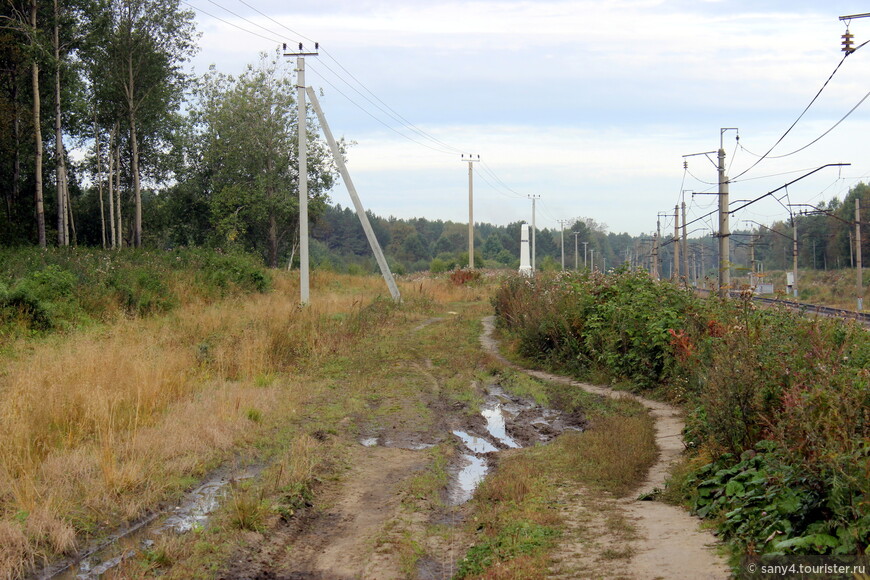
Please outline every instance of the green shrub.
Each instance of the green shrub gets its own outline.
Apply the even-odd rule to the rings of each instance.
[[[853,554],[866,552],[870,537],[870,385],[870,338],[863,327],[837,320],[807,318],[793,311],[756,307],[749,301],[700,298],[670,283],[653,281],[646,273],[621,270],[605,275],[594,273],[543,275],[530,279],[517,276],[507,280],[492,299],[500,326],[513,338],[519,354],[532,361],[588,379],[603,377],[638,390],[651,390],[687,407],[687,443],[715,461],[675,484],[677,489],[699,489],[690,499],[697,514],[714,519],[723,535],[744,552]]]

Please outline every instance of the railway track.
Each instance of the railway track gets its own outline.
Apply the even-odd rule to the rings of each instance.
[[[752,296],[752,301],[761,304],[771,306],[779,306],[799,311],[804,314],[814,314],[818,316],[822,316],[847,320],[854,320],[866,327],[870,328],[870,314],[856,311],[812,304],[795,302],[773,298],[769,298]],[[729,295],[733,298],[742,298],[744,294],[737,291],[731,291]],[[703,289],[696,289],[697,293],[704,296],[709,296],[712,291]]]

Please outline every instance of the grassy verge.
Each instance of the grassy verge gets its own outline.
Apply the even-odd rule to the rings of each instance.
[[[639,484],[656,457],[653,420],[642,406],[632,401],[604,399],[567,386],[544,383],[513,371],[505,371],[499,383],[514,393],[532,397],[568,412],[586,412],[589,428],[581,433],[566,433],[547,445],[514,451],[504,455],[495,472],[486,478],[473,497],[469,528],[476,541],[460,564],[455,578],[506,579],[549,578],[553,557],[561,543],[594,545],[602,533],[624,542],[632,537],[634,527],[613,504],[613,499],[630,493]],[[582,504],[597,514],[606,513],[603,530],[568,530],[561,510],[570,495],[572,504]],[[629,555],[613,553],[603,557],[620,558]]]
[[[403,286],[405,304],[400,307],[378,296],[386,293],[380,278],[314,274],[311,307],[298,310],[298,289],[292,277],[275,272],[272,292],[220,297],[192,292],[169,312],[144,318],[122,318],[100,325],[31,340],[2,362],[4,379],[0,407],[0,575],[16,577],[41,562],[68,551],[85,538],[98,537],[117,526],[144,515],[161,502],[173,499],[218,465],[260,463],[283,465],[282,452],[335,436],[353,437],[361,419],[377,421],[379,415],[414,411],[395,402],[429,381],[422,374],[408,381],[400,366],[409,350],[397,347],[399,330],[430,316],[435,303],[481,301],[478,290],[456,287],[443,281],[425,281]],[[233,490],[237,512],[232,529],[255,529],[277,513],[267,502],[275,500],[278,512],[294,509],[294,494],[307,494],[308,478],[289,465],[263,477],[268,484],[243,483]],[[322,442],[311,445],[317,473],[329,474],[329,464],[315,458],[341,456]],[[391,388],[370,389],[381,380]],[[445,357],[445,368],[458,365]]]

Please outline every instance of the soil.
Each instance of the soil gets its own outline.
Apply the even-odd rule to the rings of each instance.
[[[582,490],[569,490],[563,498],[563,513],[568,523],[567,542],[563,543],[555,557],[554,578],[572,578],[590,576],[599,578],[666,579],[714,579],[731,577],[725,561],[717,552],[717,539],[710,533],[700,529],[700,521],[679,507],[655,501],[642,501],[634,498],[663,487],[671,467],[684,450],[682,435],[684,424],[680,411],[672,406],[601,386],[578,382],[566,377],[518,367],[500,355],[494,335],[494,317],[484,318],[484,331],[480,341],[485,349],[502,362],[540,379],[567,384],[607,397],[630,397],[646,407],[654,418],[659,456],[636,493],[625,499],[596,496]],[[614,510],[621,511],[634,526],[633,533],[617,534],[606,524],[607,512]],[[586,541],[575,540],[581,535]],[[589,537],[598,538],[590,543]]]
[[[359,447],[350,461],[352,466],[340,484],[322,491],[317,503],[327,506],[294,519],[270,531],[268,538],[256,538],[252,543],[259,544],[254,552],[240,555],[221,576],[227,579],[286,579],[301,580],[388,579],[405,577],[395,555],[376,550],[378,541],[386,522],[397,515],[401,502],[400,484],[428,464],[428,456],[418,451],[384,447]]]
[[[451,578],[455,565],[471,544],[461,531],[466,509],[463,505],[445,508],[433,506],[431,510],[407,510],[402,504],[408,480],[432,462],[426,448],[454,436],[451,432],[460,431],[482,438],[500,451],[508,446],[488,432],[482,415],[470,415],[438,398],[429,402],[438,419],[427,431],[405,424],[364,433],[362,444],[352,449],[347,471],[318,491],[317,508],[308,508],[261,535],[253,535],[219,577],[227,579],[294,579],[329,580],[414,578],[433,579]],[[680,508],[653,501],[639,501],[565,487],[560,505],[568,527],[564,539],[553,560],[550,578],[628,578],[633,579],[674,578],[728,578],[728,568],[715,551],[715,537],[699,529],[699,521]],[[633,396],[655,416],[659,457],[637,494],[663,487],[669,466],[682,452],[681,432],[684,424],[676,408]],[[495,388],[488,395],[517,408],[506,433],[521,446],[551,438],[566,428],[583,428],[585,417],[552,414],[542,427],[540,410],[521,408],[523,402]],[[544,372],[518,369],[539,378],[569,384],[609,397],[631,396]],[[459,471],[461,458],[473,454],[492,465],[497,461],[497,452],[474,453],[457,442],[457,452],[448,471]],[[494,323],[491,316],[484,320],[483,347],[504,363],[517,368],[499,355],[493,333]],[[407,554],[402,554],[402,538],[415,538],[416,562],[409,570]],[[434,536],[425,534],[425,527],[439,523],[446,532]],[[620,529],[614,522],[626,521],[633,523]],[[425,371],[426,361],[414,365]]]

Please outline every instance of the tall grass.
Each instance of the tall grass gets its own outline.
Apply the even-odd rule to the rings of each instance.
[[[277,273],[270,293],[215,295],[190,290],[170,312],[145,318],[121,317],[108,324],[28,343],[3,361],[0,412],[0,576],[16,577],[41,560],[72,549],[74,540],[140,516],[185,487],[267,429],[284,428],[312,398],[323,396],[327,384],[312,376],[324,359],[362,340],[400,316],[416,316],[432,307],[432,292],[440,285],[427,282],[402,285],[406,307],[378,297],[387,293],[380,278],[314,273],[311,306],[299,308],[296,277]],[[285,467],[276,484],[285,487],[310,476],[305,441],[293,447],[294,455],[280,461]],[[467,289],[446,288],[441,295],[463,296]]]

